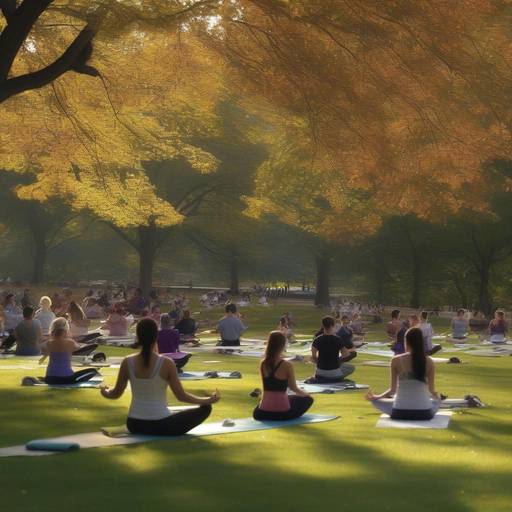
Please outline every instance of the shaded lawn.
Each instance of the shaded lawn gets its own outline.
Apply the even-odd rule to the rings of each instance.
[[[323,424],[194,439],[167,440],[141,445],[97,449],[48,457],[0,459],[0,473],[3,483],[0,501],[4,510],[41,512],[64,508],[78,511],[108,509],[118,510],[255,511],[278,509],[300,511],[327,509],[414,511],[448,510],[454,512],[511,510],[512,437],[511,358],[479,358],[462,355],[466,365],[438,365],[438,388],[453,398],[472,392],[479,395],[491,407],[481,410],[474,409],[454,414],[449,430],[440,431],[384,430],[374,428],[378,415],[363,398],[363,392],[316,396],[312,412],[341,415],[341,419]],[[5,446],[25,442],[29,439],[97,430],[100,426],[122,424],[131,397],[128,392],[119,402],[102,399],[97,390],[58,390],[18,387],[23,375],[42,372],[26,370],[1,370],[2,366],[13,365],[13,360],[0,361],[0,445]],[[196,354],[188,365],[192,370],[221,369],[242,371],[244,379],[186,382],[187,389],[199,395],[217,386],[223,397],[208,421],[249,416],[257,401],[248,395],[254,387],[260,387],[257,371],[257,359],[211,354]],[[309,333],[316,329],[323,312],[309,305],[244,309],[244,315],[251,328],[247,335],[261,337],[275,326],[282,312],[289,309],[298,320],[297,333]],[[379,392],[387,385],[388,372],[386,368],[359,366],[355,375],[358,382],[369,384]],[[314,368],[304,362],[294,365],[299,378],[309,376]],[[384,339],[381,325],[373,328],[369,339]],[[103,369],[107,383],[114,383],[116,370]],[[120,349],[107,349],[110,354],[121,355],[130,351]],[[213,319],[220,316],[219,309],[207,312]],[[436,327],[444,328],[448,322],[435,319]],[[216,364],[205,363],[213,360],[222,361]]]

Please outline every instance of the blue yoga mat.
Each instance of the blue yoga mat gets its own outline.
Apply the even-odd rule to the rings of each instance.
[[[76,451],[80,449],[80,445],[76,442],[72,442],[45,440],[34,440],[26,443],[26,449],[32,451],[39,451],[62,452],[67,452]]]

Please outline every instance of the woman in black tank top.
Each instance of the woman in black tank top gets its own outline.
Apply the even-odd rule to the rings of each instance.
[[[260,365],[260,371],[263,383],[263,398],[252,414],[255,420],[290,420],[300,417],[311,407],[313,400],[310,396],[298,388],[295,378],[292,364],[283,359],[282,355],[286,342],[285,336],[279,331],[275,331],[270,334],[266,349],[265,356]],[[288,396],[287,391],[289,387],[296,395]]]

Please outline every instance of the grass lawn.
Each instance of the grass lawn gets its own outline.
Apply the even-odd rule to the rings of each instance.
[[[387,430],[374,428],[379,414],[363,399],[364,392],[316,396],[311,412],[340,415],[338,420],[321,424],[193,439],[166,440],[140,445],[96,449],[45,457],[0,459],[1,510],[49,512],[57,510],[94,511],[98,510],[199,511],[209,512],[282,510],[287,511],[339,510],[362,511],[508,511],[512,510],[512,357],[486,358],[458,354],[467,365],[437,365],[438,389],[452,398],[475,393],[490,407],[455,412],[448,430]],[[19,387],[20,379],[34,370],[4,368],[13,365],[13,360],[0,360],[0,447],[23,443],[31,439],[98,430],[101,426],[123,424],[130,399],[129,391],[118,401],[105,401],[95,389],[63,390]],[[258,359],[211,354],[195,354],[188,366],[191,370],[221,369],[241,371],[244,379],[186,382],[187,389],[199,395],[217,386],[223,395],[208,421],[250,416],[256,401],[248,393],[260,384],[257,372]],[[275,326],[281,313],[289,309],[298,321],[297,333],[310,333],[318,326],[322,311],[307,305],[244,309],[244,319],[251,327],[246,336],[262,337]],[[388,383],[388,368],[358,366],[353,378],[381,392]],[[310,376],[314,367],[306,363],[295,363],[298,377]],[[383,340],[383,325],[373,327],[369,339]],[[114,383],[116,370],[102,369],[107,383]],[[108,349],[109,355],[124,355],[128,350]],[[446,330],[448,321],[436,321],[438,331]],[[219,310],[207,312],[211,319],[220,316]]]

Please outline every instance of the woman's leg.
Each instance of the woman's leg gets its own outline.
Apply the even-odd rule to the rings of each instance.
[[[87,381],[99,374],[99,372],[95,369],[84,369],[76,372],[72,375],[66,377],[58,376],[47,376],[43,379],[47,384],[54,385],[58,385],[73,384]]]
[[[253,412],[253,419],[260,421],[285,421],[295,419],[301,416],[310,408],[313,403],[313,399],[311,397],[295,396],[290,396],[290,409],[286,411],[266,411],[256,407]]]
[[[391,416],[393,405],[394,400],[390,398],[378,398],[380,399],[372,400],[371,402],[374,407],[383,413],[388,415]]]
[[[153,421],[140,420],[129,418],[127,420],[127,427],[130,432],[136,434],[166,436],[178,436],[184,434],[205,421],[210,414],[212,409],[211,405],[203,405],[196,408],[179,412],[161,420]]]
[[[92,368],[90,368],[86,369],[80,370],[74,373],[72,377],[73,378],[73,382],[79,383],[80,382],[85,382],[98,375],[99,375],[99,373],[96,369]]]
[[[182,369],[187,363],[192,356],[192,354],[187,354],[183,357],[178,359],[173,359],[177,368],[178,369]]]

